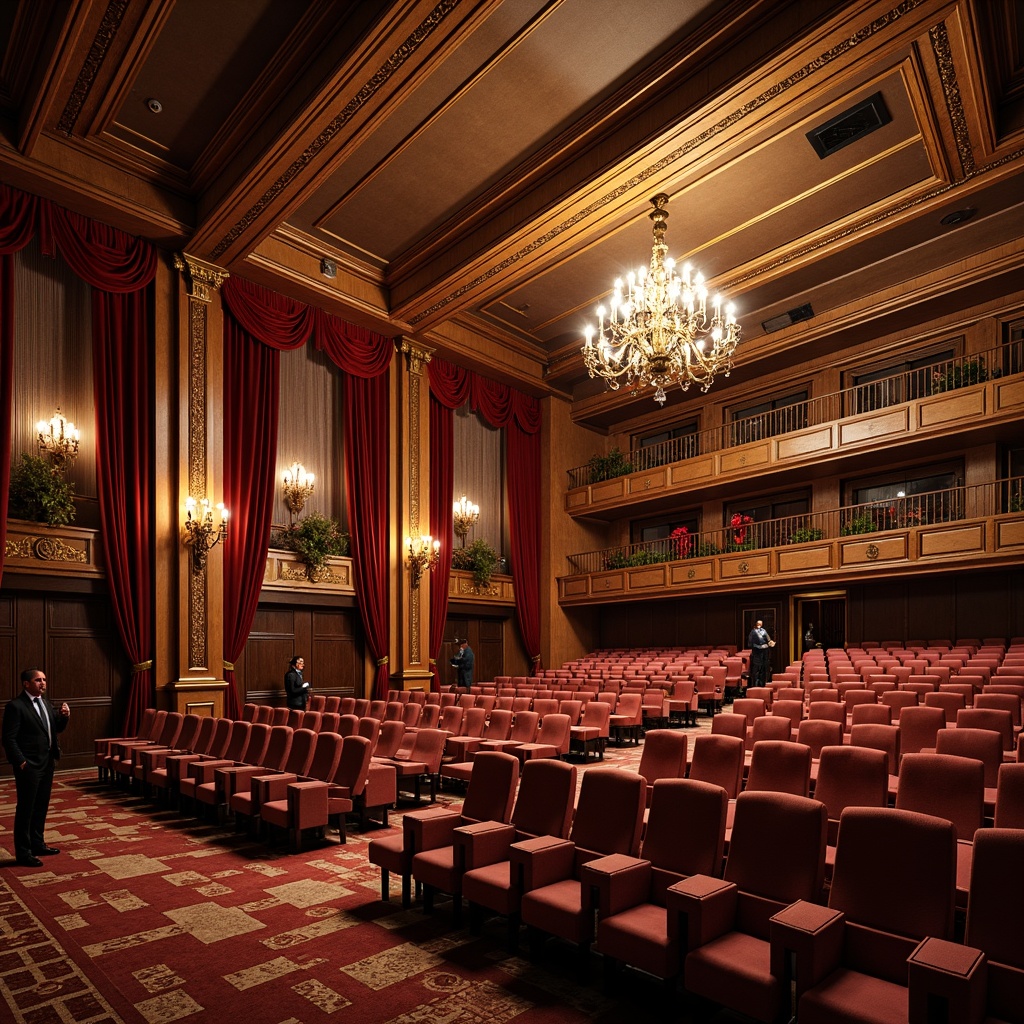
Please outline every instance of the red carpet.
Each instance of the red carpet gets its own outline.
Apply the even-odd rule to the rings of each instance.
[[[429,918],[417,907],[403,913],[392,879],[393,903],[379,901],[379,872],[365,860],[365,843],[383,832],[350,833],[346,847],[332,842],[296,856],[220,827],[199,824],[98,785],[90,772],[57,777],[46,839],[63,850],[40,869],[15,868],[11,848],[14,788],[10,779],[0,784],[0,823],[7,861],[0,877],[3,941],[0,951],[0,991],[15,1021],[29,1023],[136,1021],[247,1021],[251,1024],[281,1024],[335,1019],[356,1022],[479,1024],[514,1020],[523,1023],[663,1019],[667,1009],[679,1020],[684,998],[677,993],[666,1007],[664,990],[655,980],[629,973],[619,999],[608,998],[602,989],[599,957],[595,957],[589,983],[578,981],[574,949],[549,942],[543,965],[506,953],[502,922],[491,921],[481,938],[451,928],[450,908],[442,902]],[[606,763],[636,766],[639,750],[611,753]]]

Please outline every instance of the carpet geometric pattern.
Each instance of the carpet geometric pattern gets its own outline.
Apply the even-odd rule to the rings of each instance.
[[[641,1020],[688,1019],[682,995],[632,971],[616,998],[604,993],[597,956],[588,982],[580,979],[574,950],[558,942],[548,943],[543,964],[506,951],[503,923],[489,922],[480,938],[452,928],[449,904],[440,901],[430,917],[417,906],[402,912],[393,878],[391,903],[379,901],[379,870],[367,861],[365,844],[391,830],[349,831],[345,847],[333,841],[294,855],[226,827],[196,822],[96,783],[94,772],[78,772],[56,777],[46,839],[63,851],[38,869],[15,868],[11,844],[14,804],[13,781],[0,782],[0,911],[0,995],[7,1010],[0,1018],[23,1024],[92,1024],[233,1021],[262,1024],[321,1021],[463,1024]],[[636,768],[639,748],[610,749],[604,763]],[[462,798],[445,792],[440,801],[457,806]],[[402,805],[390,824],[399,828]]]

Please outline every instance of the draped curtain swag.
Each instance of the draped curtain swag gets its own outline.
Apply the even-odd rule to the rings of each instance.
[[[387,529],[378,522],[381,510],[388,508],[388,459],[389,449],[387,373],[394,347],[388,338],[237,277],[229,277],[221,287],[225,310],[226,381],[225,404],[225,499],[234,523],[246,522],[245,531],[232,527],[225,552],[225,606],[235,618],[226,622],[224,660],[230,665],[242,654],[257,607],[263,576],[274,496],[280,351],[298,348],[311,339],[343,372],[348,519],[351,529],[355,585],[369,651],[377,663],[375,694],[386,694],[388,683],[387,653],[390,643]],[[233,670],[228,668],[229,700],[238,703]],[[272,351],[257,357],[251,350],[256,343]]]
[[[154,549],[152,434],[152,336],[149,287],[156,275],[157,250],[147,242],[64,209],[51,202],[0,184],[0,389],[5,409],[10,410],[13,340],[13,301],[10,258],[37,234],[43,255],[60,253],[74,273],[91,286],[96,414],[97,479],[101,528],[112,604],[122,643],[134,666],[124,724],[126,732],[135,732],[144,709],[153,705],[152,660],[152,553]],[[0,427],[0,501],[5,513],[0,531],[0,543],[4,540],[9,481],[11,424],[8,418]]]
[[[451,418],[453,410],[469,402],[471,409],[481,414],[491,427],[506,429],[508,464],[508,491],[513,579],[516,597],[516,613],[523,642],[535,668],[540,667],[540,520],[540,405],[534,398],[435,356],[428,365],[432,399],[431,423],[432,435],[435,421],[433,400],[447,411],[447,433],[437,435],[444,448],[436,442],[432,447],[431,490],[432,527],[435,490],[443,493],[449,506],[446,537],[451,545],[451,506],[453,459]],[[436,660],[439,655],[447,609],[447,588],[442,599],[431,600],[431,656]],[[447,472],[447,488],[440,471]],[[440,617],[440,626],[433,618]]]

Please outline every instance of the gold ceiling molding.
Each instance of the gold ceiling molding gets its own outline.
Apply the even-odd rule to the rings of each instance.
[[[347,123],[406,62],[433,33],[450,13],[458,6],[459,0],[440,0],[427,17],[409,36],[405,41],[369,79],[343,109],[305,149],[212,250],[211,257],[217,259],[259,218],[262,213],[288,186],[297,175],[313,160]]]
[[[76,123],[128,8],[128,0],[110,0],[104,13],[100,24],[64,109],[56,127],[57,132],[70,138]]]
[[[702,132],[686,140],[681,146],[639,171],[623,183],[592,202],[504,259],[409,319],[409,323],[414,326],[540,249],[561,234],[577,225],[625,194],[637,188],[678,161],[798,84],[803,82],[879,32],[887,28],[922,4],[926,0],[903,0],[899,4],[829,50],[809,62],[737,109],[721,118]]]
[[[933,52],[937,62],[947,108],[964,176],[970,176],[977,170],[966,117],[964,110],[945,22],[940,22],[929,30]]]

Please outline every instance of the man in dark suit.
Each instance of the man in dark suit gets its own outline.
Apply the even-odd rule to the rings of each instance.
[[[303,680],[304,659],[296,654],[291,660],[285,678],[286,701],[288,708],[305,711],[308,702],[310,683]]]
[[[70,707],[63,702],[58,715],[45,699],[47,681],[44,671],[31,667],[21,673],[23,692],[5,706],[2,727],[2,741],[7,758],[13,767],[16,786],[17,803],[14,824],[14,842],[17,864],[36,868],[43,865],[40,856],[56,855],[60,850],[48,846],[43,838],[55,765],[61,753],[57,737],[66,727],[70,716]]]
[[[468,640],[463,640],[460,645],[458,653],[451,663],[457,670],[457,686],[468,688],[473,684],[473,675],[475,656],[468,644]]]
[[[747,644],[751,651],[749,674],[749,686],[766,686],[770,662],[770,649],[776,645],[764,628],[762,620],[757,620],[748,637]]]

